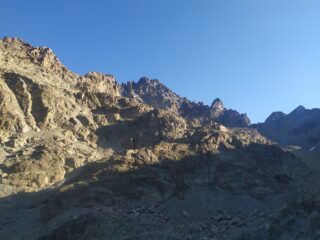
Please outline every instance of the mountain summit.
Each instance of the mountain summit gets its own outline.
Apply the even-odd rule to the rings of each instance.
[[[274,112],[268,117],[264,123],[261,123],[254,126],[256,128],[265,136],[272,140],[277,142],[282,145],[295,145],[307,150],[319,145],[320,145],[320,109],[307,109],[303,106],[299,106],[287,115],[282,112]]]
[[[222,111],[224,110],[224,106],[223,103],[220,98],[216,98],[212,103],[210,107],[210,108],[218,111]]]
[[[133,97],[146,104],[150,105],[156,109],[161,109],[173,111],[188,120],[195,120],[205,124],[212,121],[222,124],[228,127],[248,127],[250,124],[250,120],[245,114],[241,114],[233,110],[225,109],[221,100],[217,98],[210,107],[202,103],[192,102],[190,100],[181,97],[177,94],[173,92],[167,87],[157,80],[151,80],[145,77],[140,79],[137,83],[133,82],[130,82],[122,84],[122,95],[128,97]]]

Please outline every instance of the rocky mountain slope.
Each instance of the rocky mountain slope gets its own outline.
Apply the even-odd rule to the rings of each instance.
[[[182,98],[155,79],[153,81],[143,76],[137,83],[133,82],[129,82],[122,84],[122,94],[127,97],[136,99],[141,102],[150,105],[156,109],[162,109],[174,111],[183,117],[188,120],[195,120],[201,123],[207,123],[211,121],[222,124],[228,127],[248,127],[250,124],[250,120],[246,114],[241,114],[234,110],[224,108],[222,101],[218,98],[214,100],[210,107],[201,103],[192,102],[185,98]]]
[[[210,107],[181,98],[158,81],[145,78],[136,83],[118,84],[113,76],[94,72],[80,76],[68,70],[49,48],[32,46],[17,38],[4,38],[0,44],[0,239],[200,239],[317,239],[320,230],[318,210],[320,202],[318,172],[312,171],[296,156],[282,149],[252,128],[247,128],[249,121],[246,116],[225,108],[218,98]]]
[[[289,114],[285,114],[282,112],[275,112],[270,115],[264,123],[257,124],[255,127],[264,135],[270,139],[279,143],[283,145],[295,145],[300,147],[306,150],[315,150],[319,147],[320,143],[320,109],[307,109],[302,106],[299,106]]]

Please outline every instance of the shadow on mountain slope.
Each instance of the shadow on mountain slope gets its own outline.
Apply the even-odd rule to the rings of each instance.
[[[238,237],[259,230],[254,222],[264,223],[269,221],[271,215],[278,216],[279,206],[289,200],[293,201],[300,196],[301,189],[298,183],[308,172],[307,168],[291,154],[283,151],[275,146],[253,144],[246,147],[232,150],[224,150],[219,154],[206,153],[187,156],[180,160],[164,159],[154,164],[146,164],[133,158],[129,161],[123,157],[117,157],[105,162],[95,162],[82,167],[74,171],[59,188],[42,191],[35,193],[20,193],[0,200],[1,221],[0,234],[1,239],[123,239],[200,239],[205,236],[228,237],[227,239],[242,239]],[[236,202],[244,196],[260,206],[257,211],[264,209],[270,209],[270,214],[262,217],[243,214],[241,223],[232,225],[229,221],[237,216],[228,217],[224,224],[228,225],[228,229],[218,227],[214,233],[211,228],[212,221],[216,221],[215,225],[222,224],[219,220],[212,220],[219,215],[218,211],[228,212],[229,208],[235,208],[241,212],[246,207],[245,213],[251,208],[247,203]],[[204,193],[208,199],[205,208],[212,209],[222,201],[219,196],[231,196],[233,203],[215,212],[209,212],[200,217],[201,221],[187,213],[182,216],[176,213],[176,208],[171,204],[177,201],[178,205],[192,201],[186,205],[186,212],[194,212],[198,207],[198,197]],[[279,238],[272,238],[272,230],[265,230],[265,238],[250,238],[254,239],[281,239],[282,233],[278,233]],[[201,223],[206,227],[193,231],[194,226]],[[283,234],[288,229],[283,226]],[[291,217],[299,219],[300,215]],[[190,199],[195,194],[199,196]]]

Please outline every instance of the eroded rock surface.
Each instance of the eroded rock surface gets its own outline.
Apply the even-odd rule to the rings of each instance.
[[[4,38],[0,44],[0,239],[220,239],[317,239],[320,230],[318,222],[318,201],[319,185],[316,172],[312,171],[299,159],[289,152],[282,149],[253,129],[247,127],[251,123],[247,117],[233,110],[226,109],[220,99],[216,99],[210,107],[181,98],[156,80],[142,78],[138,83],[131,82],[119,85],[113,76],[94,72],[81,76],[71,72],[63,65],[49,48],[34,47],[16,38]]]
[[[156,109],[163,109],[173,111],[179,114],[183,117],[189,120],[197,120],[202,123],[206,123],[212,121],[222,124],[228,127],[248,127],[250,124],[250,120],[245,114],[241,114],[234,110],[224,108],[222,101],[219,99],[215,99],[210,107],[201,103],[192,102],[185,98],[181,98],[180,96],[173,92],[157,80],[155,79],[150,79],[143,77],[136,83],[131,81],[122,85],[122,94],[128,97],[138,99],[139,101],[150,105]]]

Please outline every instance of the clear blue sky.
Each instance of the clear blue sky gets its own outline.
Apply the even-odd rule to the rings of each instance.
[[[309,108],[320,107],[320,1],[316,0],[100,0],[56,0],[52,1],[36,0],[2,0],[0,12],[0,36],[17,36],[34,45],[45,45],[53,49],[63,63],[72,70],[80,74],[90,71],[97,71],[114,74],[119,82],[138,79],[142,76],[157,78],[180,95],[190,99],[210,104],[214,98],[219,97],[224,101],[226,107],[247,113],[253,122],[262,121],[273,111],[280,110],[288,112],[300,104]]]

